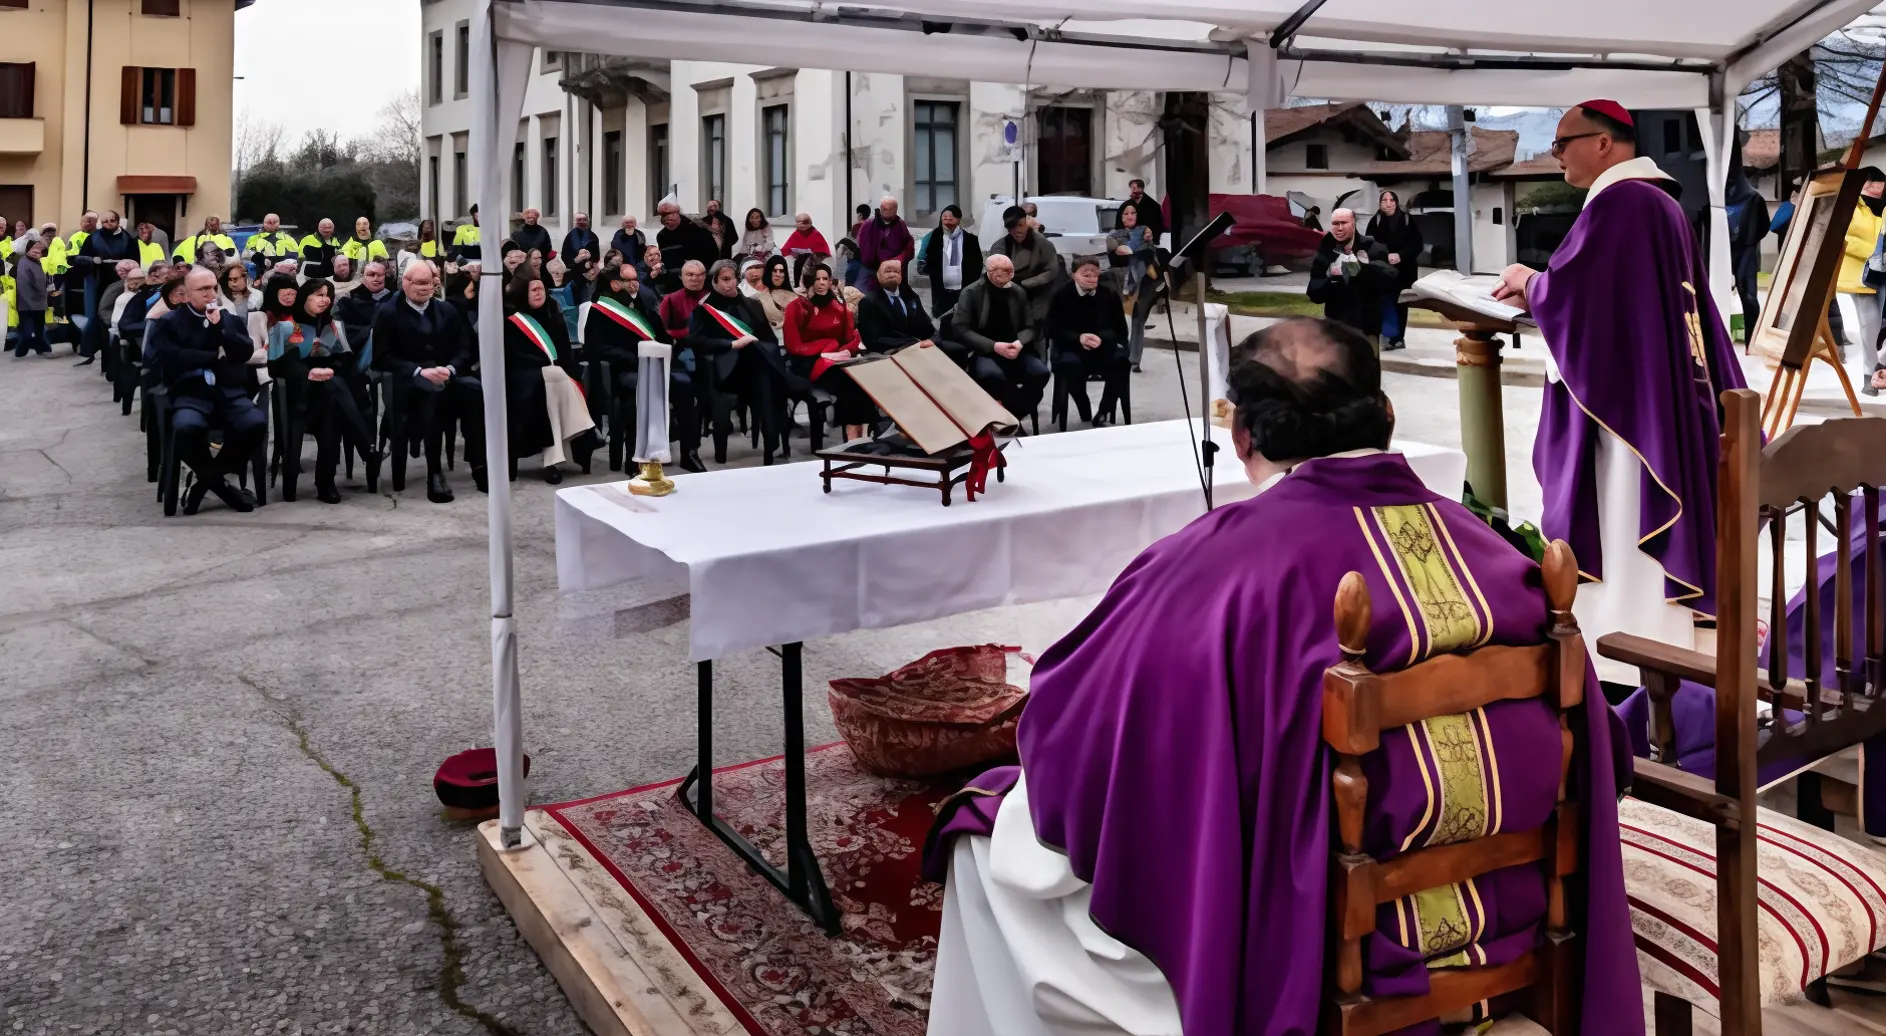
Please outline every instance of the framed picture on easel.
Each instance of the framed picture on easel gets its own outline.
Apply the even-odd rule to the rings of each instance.
[[[1804,183],[1795,201],[1795,211],[1784,237],[1770,289],[1749,338],[1751,353],[1779,364],[1764,404],[1763,428],[1771,438],[1791,426],[1807,383],[1806,365],[1818,358],[1835,369],[1856,416],[1861,412],[1827,320],[1843,255],[1846,230],[1855,208],[1864,174],[1852,169],[1830,169],[1816,174]]]

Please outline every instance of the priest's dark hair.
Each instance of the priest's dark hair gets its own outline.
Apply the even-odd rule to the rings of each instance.
[[[1386,449],[1394,426],[1388,400],[1381,388],[1381,366],[1373,344],[1355,328],[1330,320],[1304,317],[1280,322],[1248,336],[1232,351],[1226,396],[1235,406],[1235,423],[1250,434],[1253,449],[1274,462],[1308,459],[1366,448]]]
[[[1609,115],[1589,107],[1580,106],[1578,110],[1586,119],[1600,131],[1610,136],[1619,143],[1635,146],[1636,136],[1634,127]]]

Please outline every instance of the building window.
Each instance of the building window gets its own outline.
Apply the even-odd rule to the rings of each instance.
[[[714,114],[702,117],[702,185],[704,189],[703,211],[707,200],[717,200],[726,203],[725,193],[727,161],[726,118],[725,114]]]
[[[1092,131],[1093,108],[1052,106],[1041,109],[1038,115],[1039,136],[1037,189],[1043,194],[1091,195],[1093,160]]]
[[[545,200],[543,211],[545,215],[555,215],[559,210],[558,137],[545,137],[542,142],[543,172],[544,181],[542,193]]]
[[[957,135],[959,104],[954,102],[918,101],[913,105],[915,166],[915,207],[917,215],[928,215],[958,201],[957,155],[958,143]]]
[[[513,184],[511,209],[515,213],[521,213],[526,207],[525,194],[526,144],[520,141],[515,145],[512,170]]]
[[[468,198],[468,169],[466,152],[457,149],[453,156],[453,182],[455,211],[462,216],[467,213],[472,200]]]
[[[428,159],[428,195],[429,209],[435,214],[439,213],[442,207],[441,188],[441,164],[439,156],[431,155]]]
[[[32,63],[0,63],[0,118],[29,119],[34,117],[35,101],[35,81],[36,65]]]
[[[442,32],[435,32],[429,35],[428,52],[428,70],[429,76],[428,91],[429,103],[435,105],[442,103],[444,84],[444,44]]]
[[[1504,216],[1503,207],[1497,206],[1492,209],[1492,225],[1503,225],[1504,221]]]
[[[1321,144],[1307,144],[1305,151],[1305,167],[1308,169],[1325,170],[1329,168],[1328,149],[1327,145]]]
[[[469,22],[460,22],[456,27],[455,97],[464,98],[469,94],[470,31]]]
[[[649,127],[648,156],[649,181],[651,193],[650,202],[651,213],[670,191],[668,142],[669,138],[669,126],[665,124],[653,124]]]
[[[195,125],[196,76],[195,69],[147,68],[126,65],[123,69],[121,96],[121,123],[128,125],[171,125],[187,127]]]
[[[790,110],[787,104],[768,106],[762,110],[762,124],[764,140],[764,163],[766,190],[766,212],[775,216],[787,213],[791,209],[789,150],[789,138]]]
[[[143,15],[152,16],[181,17],[181,12],[180,8],[181,4],[180,0],[142,0],[141,8]]]
[[[622,131],[606,131],[603,140],[604,190],[604,209],[606,215],[619,216],[624,214],[625,184],[626,171]]]
[[[0,0],[0,9],[29,9],[29,0]]]
[[[564,64],[562,51],[542,50],[541,70],[546,73],[561,70]]]

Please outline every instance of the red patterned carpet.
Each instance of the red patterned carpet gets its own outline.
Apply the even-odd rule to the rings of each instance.
[[[923,1036],[942,906],[942,887],[920,879],[920,853],[936,807],[961,781],[924,782],[887,780],[861,772],[848,748],[841,744],[812,751],[807,759],[810,836],[844,920],[841,935],[829,938],[680,806],[673,781],[588,800],[544,807],[592,852],[661,927],[703,978],[755,1036]],[[717,812],[776,863],[783,862],[783,769],[776,758],[720,770],[713,789]]]

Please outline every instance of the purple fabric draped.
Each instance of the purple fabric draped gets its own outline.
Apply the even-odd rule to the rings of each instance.
[[[1546,269],[1534,278],[1528,292],[1532,313],[1562,377],[1546,386],[1533,463],[1544,492],[1543,533],[1570,542],[1584,574],[1603,579],[1595,459],[1601,427],[1621,438],[1644,463],[1638,533],[1642,549],[1664,567],[1666,596],[1710,616],[1715,611],[1714,520],[1720,427],[1718,397],[1723,390],[1746,387],[1732,344],[1708,290],[1708,270],[1677,201],[1651,181],[1629,180],[1607,187],[1591,199]]]
[[[1538,568],[1462,507],[1428,491],[1398,455],[1308,461],[1263,494],[1206,515],[1136,558],[1086,619],[1040,658],[1018,735],[1037,837],[1066,854],[1075,875],[1093,885],[1091,916],[1100,927],[1150,958],[1170,981],[1187,1033],[1280,1036],[1316,1033],[1325,954],[1331,821],[1330,756],[1321,738],[1322,673],[1340,659],[1332,612],[1335,589],[1346,571],[1362,572],[1374,603],[1367,661],[1377,671],[1397,670],[1425,656],[1487,644],[1539,643],[1547,629],[1547,611]],[[1553,715],[1537,701],[1513,702],[1384,734],[1384,747],[1363,762],[1371,781],[1369,848],[1383,855],[1539,824],[1556,794],[1560,754]],[[1638,972],[1623,884],[1615,807],[1619,769],[1629,765],[1625,738],[1589,671],[1572,782],[1587,827],[1584,1032],[1642,1034]],[[1421,993],[1438,955],[1477,965],[1508,959],[1534,944],[1543,910],[1543,882],[1534,870],[1477,880],[1478,903],[1453,919],[1476,939],[1445,942],[1446,955],[1410,949],[1425,926],[1394,918],[1395,904],[1365,948],[1370,990]],[[988,831],[1013,768],[984,775],[940,819],[928,873],[941,877],[951,834]],[[1454,762],[1475,759],[1469,778]]]

